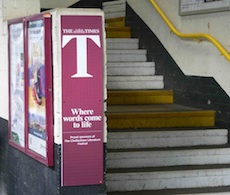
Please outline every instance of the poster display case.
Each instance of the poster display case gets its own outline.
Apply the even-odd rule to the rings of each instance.
[[[52,72],[51,39],[51,18],[49,14],[41,14],[37,15],[8,21],[9,45],[9,104],[9,143],[20,150],[39,161],[49,166],[53,166],[53,144],[52,93]]]
[[[104,148],[105,112],[106,87],[105,78],[105,38],[104,15],[103,11],[99,9],[73,9],[64,8],[52,10],[36,15],[8,21],[9,45],[9,143],[13,146],[42,163],[48,166],[53,166],[54,162],[54,144],[57,144],[60,149],[60,155],[57,160],[60,164],[60,180],[62,186],[72,186],[95,185],[104,184]]]

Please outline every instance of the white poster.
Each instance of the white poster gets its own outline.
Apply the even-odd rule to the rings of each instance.
[[[25,87],[24,78],[24,42],[23,27],[23,23],[19,23],[17,24],[11,24],[10,27],[10,102],[11,102],[10,106],[11,136],[11,141],[24,148],[25,146],[25,104],[24,89],[25,91],[24,85]]]

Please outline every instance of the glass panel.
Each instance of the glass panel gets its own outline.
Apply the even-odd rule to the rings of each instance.
[[[10,31],[10,40],[9,38],[10,46],[10,55],[9,53],[10,59],[10,121],[11,119],[10,127],[11,131],[10,133],[11,141],[16,144],[24,148],[25,146],[25,98],[24,91],[25,93],[24,68],[24,42],[23,23],[19,23],[17,24],[11,24],[9,29]]]
[[[44,46],[45,48],[44,41],[44,20],[36,20],[28,22],[28,80],[29,84],[28,85],[28,123],[29,127],[28,132],[28,148],[33,151],[45,157],[46,157],[47,153],[46,149],[47,145],[46,140],[47,140],[46,121],[46,109],[45,78],[45,53]]]

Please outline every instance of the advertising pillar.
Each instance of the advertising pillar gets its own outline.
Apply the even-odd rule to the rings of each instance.
[[[104,79],[103,69],[104,65],[103,32],[103,19],[102,15],[92,15],[87,13],[78,15],[60,15],[61,30],[61,94],[62,134],[62,186],[73,186],[103,184],[103,137],[104,115]]]

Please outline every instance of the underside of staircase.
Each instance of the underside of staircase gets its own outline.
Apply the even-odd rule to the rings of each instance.
[[[108,136],[106,166],[107,168],[106,179],[106,183],[109,195],[136,194],[215,194],[228,194],[230,190],[230,151],[228,143],[228,131],[225,129],[219,129],[215,127],[215,111],[211,110],[205,110],[174,104],[173,91],[164,89],[164,75],[155,75],[155,62],[148,62],[146,57],[147,51],[139,48],[139,40],[136,38],[131,38],[131,29],[125,26],[125,7],[126,1],[121,0],[102,3],[106,18],[107,50],[107,85],[108,91],[107,108],[106,117],[107,115]]]

